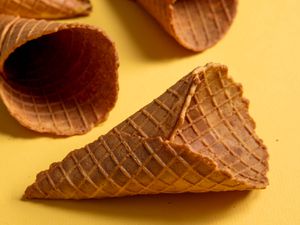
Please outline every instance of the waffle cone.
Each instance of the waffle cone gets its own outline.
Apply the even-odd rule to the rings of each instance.
[[[184,47],[193,51],[200,52],[216,44],[224,35],[231,25],[236,14],[237,0],[137,0],[138,3],[144,8],[163,26],[165,30],[179,42]]]
[[[113,107],[117,99],[118,87],[117,75],[118,59],[114,45],[102,31],[91,26],[76,24],[62,24],[42,20],[26,19],[12,16],[0,15],[0,73],[2,78],[0,82],[0,94],[11,115],[17,119],[21,124],[35,131],[63,135],[81,134],[87,132],[97,124],[105,120],[109,112]]]
[[[79,16],[84,16],[89,14],[92,8],[89,0],[69,0],[65,1],[59,0],[21,0],[23,1],[17,0],[0,0],[0,13],[9,15],[20,16],[25,18],[48,19],[54,19],[69,18]]]
[[[52,164],[49,169],[38,174],[35,183],[28,187],[24,197],[28,199],[84,199],[146,194],[171,193],[246,190],[261,188],[265,188],[268,183],[266,175],[268,168],[268,154],[265,147],[254,131],[255,125],[248,113],[248,102],[242,96],[242,87],[227,77],[227,67],[217,64],[208,64],[207,66],[198,68],[175,84],[159,97],[97,140],[81,149],[73,151],[66,156],[61,162]]]

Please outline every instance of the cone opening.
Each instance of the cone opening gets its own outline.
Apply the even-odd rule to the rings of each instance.
[[[210,159],[222,170],[227,171],[234,177],[240,180],[245,180],[254,187],[265,187],[267,183],[266,173],[268,166],[266,148],[258,137],[255,132],[255,125],[251,117],[248,112],[248,102],[242,96],[243,91],[241,86],[228,77],[227,68],[211,64],[206,69],[199,77],[201,81],[194,93],[186,112],[185,117],[174,138],[174,143],[181,144],[186,144],[191,147],[192,151]]]
[[[174,4],[172,8],[172,16],[171,23],[175,34],[175,38],[185,47],[194,51],[202,51],[212,46],[226,33],[230,26],[236,13],[237,0],[228,0],[224,1],[220,0],[177,0]]]
[[[92,126],[105,119],[106,115],[114,105],[116,100],[118,88],[117,83],[117,58],[114,46],[107,37],[97,30],[82,28],[69,28],[50,34],[28,42],[15,50],[8,58],[5,62],[3,71],[5,80],[4,91],[4,96],[7,105],[12,114],[15,115],[20,122],[32,129],[45,132],[68,135],[87,132]]]

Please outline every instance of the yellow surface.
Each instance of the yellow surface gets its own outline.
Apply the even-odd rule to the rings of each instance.
[[[299,59],[300,47],[300,2],[296,0],[263,0],[240,1],[238,15],[231,29],[224,39],[211,49],[201,54],[191,54],[180,47],[170,38],[161,29],[149,16],[132,1],[124,0],[93,0],[94,10],[90,17],[77,19],[76,22],[84,22],[102,27],[116,43],[120,58],[120,92],[119,99],[107,122],[99,126],[86,135],[69,138],[56,138],[46,137],[30,131],[22,127],[9,115],[1,102],[0,107],[0,225],[54,224],[59,225],[88,225],[101,224],[105,225],[180,224],[230,225],[234,224],[243,225],[261,224],[268,225],[293,225],[300,224],[300,140],[299,136],[300,116],[300,84]],[[257,132],[269,148],[270,158],[269,187],[265,190],[252,192],[171,195],[167,196],[136,197],[95,201],[53,201],[25,202],[20,200],[26,186],[32,183],[37,172],[48,167],[51,162],[60,160],[71,150],[82,146],[92,141],[160,94],[172,84],[195,67],[212,61],[227,64],[234,79],[243,84],[246,98],[250,99],[250,111],[257,123]]]

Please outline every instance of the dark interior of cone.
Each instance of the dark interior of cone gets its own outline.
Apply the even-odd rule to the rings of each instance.
[[[117,64],[114,46],[103,34],[98,31],[84,28],[70,28],[53,33],[28,42],[14,51],[5,62],[4,67],[5,89],[5,95],[9,97],[7,102],[9,110],[20,119],[23,124],[35,130],[66,135],[86,132],[95,124],[103,120],[107,113],[113,107],[116,100],[117,90],[117,77],[116,72]]]
[[[172,13],[172,21],[175,34],[179,42],[188,48],[197,51],[201,51],[215,44],[226,32],[230,26],[232,22],[236,12],[236,0],[177,0],[174,5]]]

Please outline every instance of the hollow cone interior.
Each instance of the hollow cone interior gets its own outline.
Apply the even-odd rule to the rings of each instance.
[[[102,31],[89,25],[71,24],[62,24],[42,20],[24,19],[17,17],[2,15],[0,19],[1,44],[0,69],[2,76],[1,88],[0,92],[3,100],[9,111],[20,123],[29,128],[36,131],[61,135],[71,135],[85,133],[99,123],[105,120],[116,102],[118,91],[117,71],[118,67],[118,58],[114,45]]]

